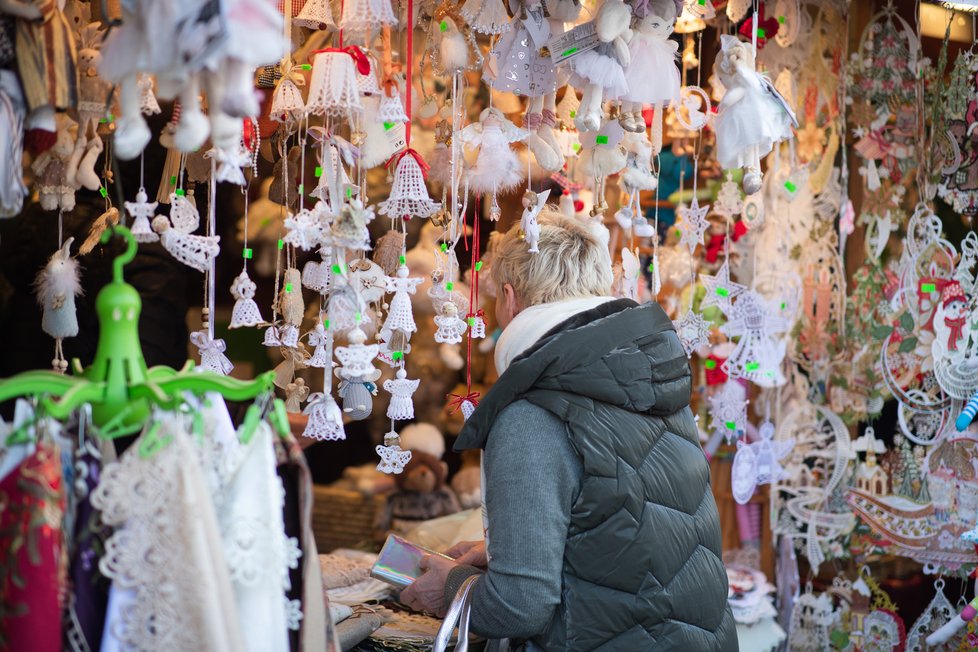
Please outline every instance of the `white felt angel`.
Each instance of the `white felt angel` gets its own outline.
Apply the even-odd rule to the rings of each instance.
[[[408,379],[405,369],[401,368],[396,373],[396,378],[386,380],[383,385],[385,390],[392,395],[387,412],[387,417],[393,420],[410,420],[415,417],[412,397],[420,383],[419,379]]]
[[[530,253],[538,253],[539,250],[537,246],[540,234],[540,228],[536,218],[545,206],[550,194],[550,188],[540,193],[527,190],[523,198],[522,202],[524,209],[521,219],[521,228],[524,238],[528,245]]]
[[[747,194],[754,194],[761,189],[761,176],[760,159],[772,150],[774,145],[792,137],[792,127],[797,127],[797,120],[791,108],[769,80],[756,71],[754,58],[750,44],[741,41],[735,36],[721,35],[721,52],[715,63],[715,72],[727,91],[719,107],[715,128],[717,143],[717,158],[723,169],[746,168],[742,186]]]
[[[387,318],[384,324],[384,329],[392,331],[398,330],[407,333],[414,333],[417,329],[413,315],[410,294],[415,294],[417,287],[425,279],[408,277],[409,270],[406,265],[400,265],[396,273],[396,277],[386,277],[386,290],[395,294],[391,301]]]
[[[75,238],[68,238],[62,247],[51,256],[48,263],[39,273],[36,279],[37,300],[43,310],[42,319],[42,330],[56,340],[55,357],[52,362],[54,369],[63,372],[67,369],[67,362],[64,358],[62,350],[62,342],[64,338],[76,336],[79,331],[74,298],[82,293],[79,277],[79,268],[77,260],[72,257],[69,250]]]
[[[198,228],[200,219],[196,208],[185,196],[172,193],[170,197],[171,208],[169,220],[166,216],[156,216],[152,222],[153,230],[159,234],[161,243],[168,252],[183,264],[203,272],[207,270],[211,262],[220,252],[220,236],[206,236],[192,234]]]
[[[466,158],[468,163],[467,176],[469,190],[478,195],[492,195],[512,189],[523,177],[523,169],[516,152],[511,149],[510,144],[526,139],[528,131],[517,127],[496,108],[486,108],[480,115],[479,122],[470,124],[462,130],[460,136],[466,151]]]
[[[725,371],[733,378],[743,377],[763,387],[772,387],[784,384],[785,378],[780,368],[786,352],[786,343],[777,337],[788,329],[789,322],[779,309],[755,291],[747,290],[741,295],[727,314],[728,320],[720,329],[730,338],[740,337],[735,348],[723,365]]]

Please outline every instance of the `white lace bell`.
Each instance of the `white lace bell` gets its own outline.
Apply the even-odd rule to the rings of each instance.
[[[335,25],[329,0],[307,0],[299,14],[292,19],[293,25],[310,29],[319,30],[324,30]]]
[[[281,123],[300,116],[306,112],[306,104],[296,83],[290,77],[282,77],[276,86],[273,95],[269,116],[271,120]]]
[[[267,347],[278,347],[282,346],[279,329],[277,326],[273,325],[265,330],[264,336],[262,344]]]
[[[369,72],[365,75],[357,75],[357,86],[358,90],[361,94],[372,95],[376,95],[381,93],[376,72],[376,67],[372,58],[368,57],[369,67]]]
[[[406,123],[410,121],[408,116],[406,115],[399,91],[395,89],[395,92],[390,96],[386,92],[382,93],[378,113],[378,117],[381,122],[388,123]]]
[[[437,212],[441,207],[440,203],[432,201],[425,184],[423,171],[417,159],[410,150],[403,154],[397,164],[391,189],[388,199],[379,204],[379,213],[394,218],[429,217]]]
[[[370,32],[383,26],[397,26],[398,19],[392,7],[390,0],[345,0],[339,27],[343,30],[353,32]]]
[[[303,436],[321,441],[337,441],[346,439],[343,424],[343,418],[341,410],[330,394],[316,393],[311,396],[303,412],[308,418],[306,426],[303,432]]]
[[[158,234],[153,231],[151,225],[151,220],[155,218],[158,202],[148,202],[148,198],[144,189],[140,188],[134,202],[125,202],[125,209],[133,219],[131,232],[135,240],[140,243],[155,242],[159,240]]]
[[[245,269],[235,278],[230,290],[235,302],[232,311],[232,315],[229,328],[254,327],[264,322],[257,304],[254,299],[257,286],[249,277]]]
[[[474,412],[476,408],[475,404],[468,400],[463,400],[460,406],[460,411],[462,412],[464,420],[468,420]]]
[[[470,337],[474,339],[482,339],[486,337],[486,326],[484,318],[480,314],[471,315]]]
[[[306,109],[312,114],[323,115],[345,116],[362,110],[357,83],[357,69],[350,54],[340,51],[328,51],[315,54]]]
[[[281,346],[289,348],[296,348],[298,345],[299,332],[297,327],[291,324],[285,324],[280,328]]]
[[[386,380],[383,385],[385,390],[392,395],[387,411],[387,418],[394,420],[410,420],[414,418],[414,407],[412,397],[419,385],[420,379],[407,379],[406,371],[402,368],[396,372],[396,378]]]

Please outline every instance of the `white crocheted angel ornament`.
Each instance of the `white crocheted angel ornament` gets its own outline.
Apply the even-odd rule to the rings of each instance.
[[[392,431],[385,434],[384,445],[378,445],[375,450],[381,459],[376,468],[380,471],[387,474],[398,474],[402,473],[406,465],[412,459],[412,452],[409,450],[406,451],[401,448],[399,435],[396,432]]]
[[[536,218],[545,206],[550,194],[550,188],[540,193],[527,190],[522,200],[522,204],[524,209],[521,219],[521,228],[525,240],[529,247],[529,253],[537,253],[540,251],[537,246],[540,234],[540,228]]]
[[[493,195],[512,189],[523,179],[525,171],[515,151],[511,148],[511,144],[525,140],[529,132],[514,125],[499,109],[487,108],[480,115],[479,121],[471,124],[461,130],[459,136],[464,147],[467,166],[466,174],[469,190],[476,195]]]
[[[723,364],[724,369],[731,378],[745,378],[763,387],[773,387],[783,385],[786,379],[780,367],[786,352],[786,342],[778,336],[789,330],[789,320],[777,307],[755,291],[747,290],[737,300],[727,314],[728,321],[720,329],[730,338],[740,337],[734,350]]]
[[[333,345],[333,333],[324,325],[322,321],[318,321],[312,330],[308,333],[307,338],[308,344],[315,349],[312,356],[307,362],[307,366],[321,368],[331,368],[333,365],[332,361]]]
[[[466,322],[458,316],[458,308],[452,301],[446,301],[442,306],[440,314],[435,316],[434,320],[438,328],[434,337],[436,342],[446,344],[455,344],[460,343],[468,327]]]
[[[55,339],[55,357],[52,361],[52,368],[63,373],[68,367],[62,351],[62,342],[64,338],[77,336],[79,329],[76,312],[75,297],[82,294],[79,276],[79,268],[77,260],[71,257],[70,248],[75,238],[68,238],[62,247],[51,256],[46,266],[39,272],[35,281],[37,300],[43,311],[42,318],[42,330]]]
[[[133,219],[131,227],[131,232],[135,240],[140,243],[155,242],[159,240],[159,235],[152,230],[151,223],[156,215],[157,202],[149,202],[144,188],[140,188],[134,202],[124,202],[125,209]]]
[[[254,327],[264,322],[258,306],[254,299],[257,287],[248,275],[247,270],[243,269],[233,282],[230,289],[232,296],[235,300],[229,328]]]
[[[383,385],[385,390],[392,395],[387,412],[387,417],[393,420],[410,420],[414,418],[414,407],[412,397],[420,383],[419,379],[408,379],[406,371],[402,368],[396,372],[396,378],[386,380]]]
[[[425,279],[408,277],[409,271],[406,265],[400,265],[394,277],[386,277],[386,292],[395,294],[390,304],[387,318],[384,323],[384,329],[409,333],[416,332],[417,328],[414,320],[410,295],[415,293],[418,286]]]
[[[169,218],[162,216],[155,217],[152,222],[152,228],[160,237],[161,244],[172,256],[184,264],[204,273],[220,251],[220,236],[210,236],[194,235],[193,233],[199,226],[200,217],[195,206],[183,195],[171,192],[170,199],[171,208]]]

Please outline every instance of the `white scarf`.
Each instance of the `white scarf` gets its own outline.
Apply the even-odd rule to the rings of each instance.
[[[503,331],[496,344],[494,357],[497,371],[500,375],[507,369],[514,359],[534,345],[542,336],[561,323],[580,313],[616,299],[609,296],[589,296],[569,299],[557,302],[540,304],[526,308],[517,315]]]

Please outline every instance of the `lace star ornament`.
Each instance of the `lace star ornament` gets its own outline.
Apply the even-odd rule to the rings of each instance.
[[[725,261],[715,275],[700,274],[700,279],[704,286],[706,293],[700,305],[701,309],[712,306],[718,306],[727,314],[733,300],[747,290],[746,286],[733,282],[730,277],[729,264]]]
[[[682,345],[688,357],[692,356],[693,351],[700,347],[709,345],[710,323],[702,317],[699,313],[690,310],[685,313],[681,319],[674,321],[674,325]]]
[[[306,251],[319,248],[323,244],[324,234],[324,226],[318,215],[307,209],[303,209],[296,214],[288,217],[283,221],[288,232],[283,238],[283,242]]]
[[[703,237],[709,226],[706,216],[710,209],[710,205],[699,206],[698,199],[694,197],[689,206],[681,206],[677,209],[681,222],[678,226],[681,232],[681,244],[687,247],[691,255],[695,251],[696,247],[703,243]]]

